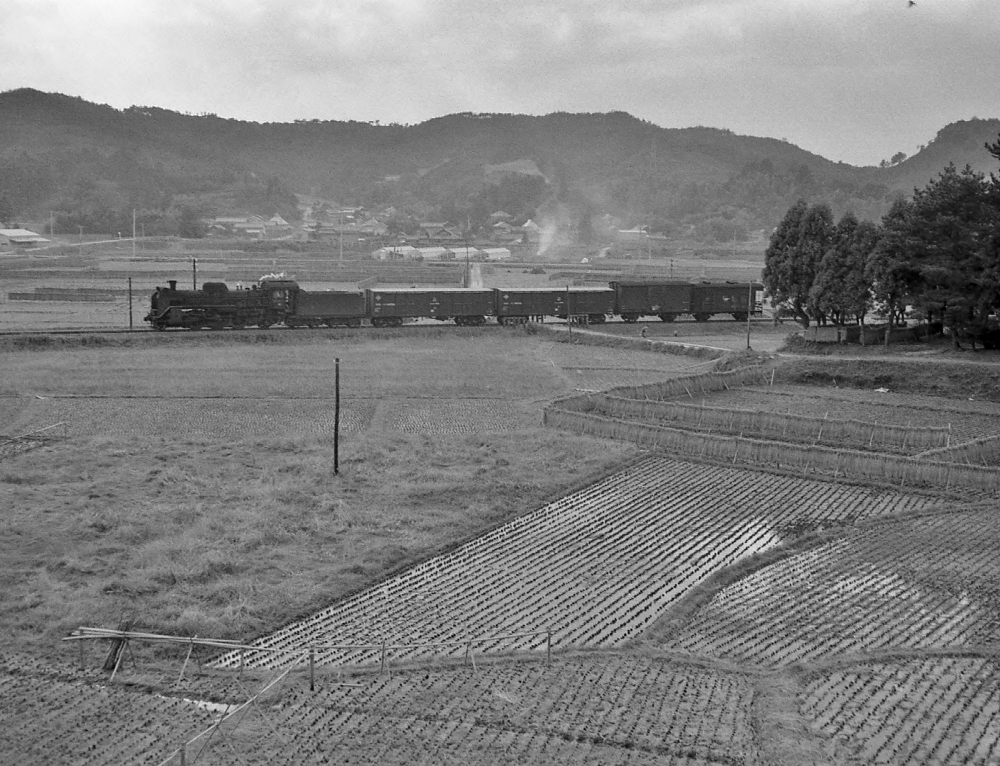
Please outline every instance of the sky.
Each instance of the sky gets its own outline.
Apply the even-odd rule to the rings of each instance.
[[[0,0],[0,91],[24,87],[70,95],[120,108],[139,105],[262,122],[290,122],[297,119],[350,120],[411,124],[457,112],[534,114],[624,111],[665,128],[712,126],[747,135],[781,138],[824,157],[857,165],[872,165],[899,152],[913,154],[947,124],[963,119],[1000,117],[1000,0],[853,0],[311,0]]]

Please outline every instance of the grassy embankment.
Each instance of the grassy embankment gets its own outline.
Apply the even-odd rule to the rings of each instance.
[[[633,447],[545,430],[539,425],[542,402],[573,391],[574,377],[554,361],[577,351],[514,331],[484,333],[451,329],[358,336],[334,333],[270,334],[262,344],[230,334],[116,340],[67,348],[53,342],[3,350],[0,407],[6,418],[4,433],[20,433],[61,419],[69,423],[69,438],[0,461],[0,624],[8,650],[48,655],[69,652],[58,640],[78,626],[116,627],[122,615],[135,617],[137,630],[204,637],[250,638],[326,605],[337,598],[523,512],[618,465],[635,452]],[[345,416],[355,411],[354,430],[341,436],[339,476],[334,474],[332,421],[334,357],[341,358],[341,390]],[[670,372],[670,358],[646,365]],[[465,424],[448,415],[459,406]],[[580,349],[580,361],[590,358],[592,350]],[[254,428],[266,416],[267,429]]]

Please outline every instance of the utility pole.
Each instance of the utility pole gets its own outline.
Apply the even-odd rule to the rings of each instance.
[[[751,318],[754,306],[754,285],[752,281],[751,282],[748,289],[748,302],[747,306],[748,310],[747,314],[747,350],[751,350],[751,341],[750,337],[751,329]]]
[[[566,294],[565,301],[566,305],[567,323],[569,338],[572,339],[572,316],[570,312],[570,286],[567,282],[566,290]]]
[[[335,408],[334,431],[334,471],[335,475],[339,474],[339,432],[340,410],[340,358],[335,358]]]

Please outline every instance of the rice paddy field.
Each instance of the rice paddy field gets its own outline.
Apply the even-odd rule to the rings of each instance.
[[[586,437],[541,426],[544,406],[561,397],[703,373],[715,363],[704,358],[585,343],[523,329],[404,328],[392,331],[101,336],[0,343],[0,624],[7,639],[0,661],[0,761],[21,764],[441,764],[492,763],[689,764],[994,763],[1000,758],[1000,697],[995,662],[1000,639],[997,502],[953,487],[908,489],[645,451],[624,441]],[[833,390],[807,385],[778,362],[775,386],[750,386],[718,394],[721,406],[917,425],[951,423],[956,440],[992,434],[997,414],[992,401],[853,385]],[[176,643],[135,639],[113,654],[107,640],[64,640],[80,629],[126,626],[145,637],[176,637]],[[29,440],[10,438],[58,424]]]

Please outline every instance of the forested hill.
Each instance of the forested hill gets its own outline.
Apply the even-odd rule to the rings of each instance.
[[[186,115],[154,107],[111,108],[74,97],[23,89],[0,94],[0,219],[27,218],[60,210],[62,221],[109,220],[137,208],[167,226],[180,208],[203,215],[251,212],[295,217],[294,192],[377,209],[391,206],[414,217],[475,224],[500,207],[516,218],[556,212],[582,231],[582,223],[607,214],[620,226],[647,225],[663,233],[726,241],[773,228],[795,200],[828,201],[836,214],[851,208],[859,217],[879,218],[895,193],[923,185],[949,162],[993,170],[983,145],[1000,134],[1000,120],[972,120],[948,126],[917,155],[883,168],[859,168],[830,161],[778,139],[748,137],[713,128],[664,129],[624,113],[532,116],[456,114],[411,126],[329,121],[260,124],[205,115]]]

